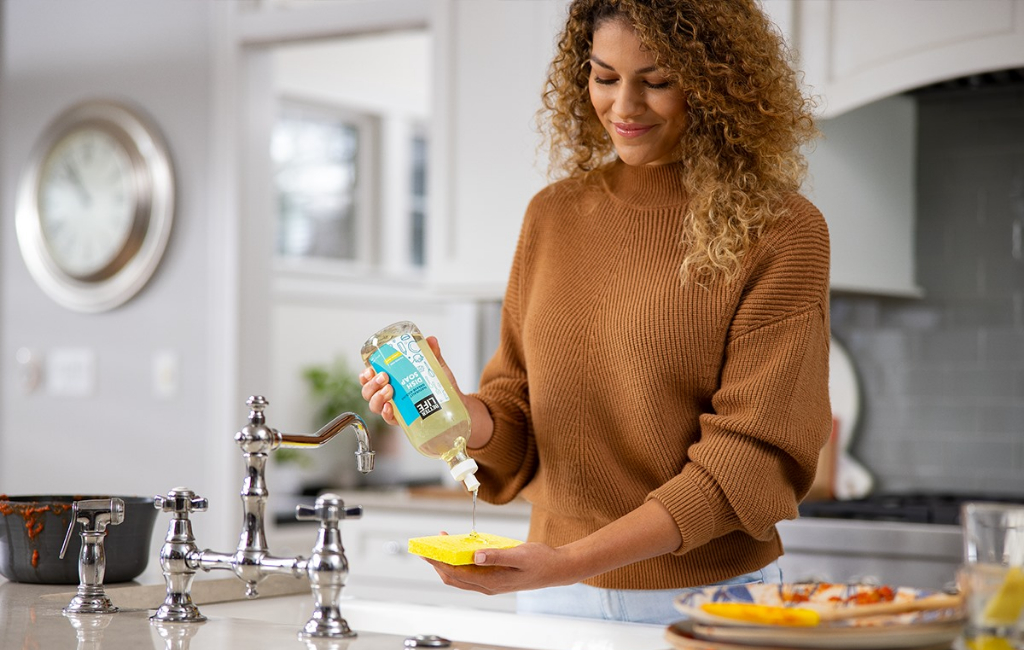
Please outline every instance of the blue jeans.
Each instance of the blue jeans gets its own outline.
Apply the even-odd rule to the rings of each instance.
[[[562,615],[628,622],[669,625],[683,617],[672,604],[676,596],[698,588],[686,588],[662,590],[624,590],[596,588],[580,583],[567,586],[554,587],[517,593],[517,613]],[[782,572],[776,560],[761,569],[719,582],[714,585],[774,583],[782,583]]]

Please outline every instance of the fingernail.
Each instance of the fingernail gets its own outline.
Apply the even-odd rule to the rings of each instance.
[[[382,385],[386,383],[387,379],[386,375],[383,373],[378,373],[375,378],[377,383],[380,385]]]
[[[482,564],[486,562],[486,554],[481,551],[477,551],[474,555],[474,564]]]

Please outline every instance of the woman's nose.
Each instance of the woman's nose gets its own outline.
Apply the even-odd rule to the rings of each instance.
[[[644,98],[642,88],[637,88],[628,84],[621,84],[619,88],[613,104],[613,109],[618,116],[624,118],[634,117],[642,114],[645,110]]]

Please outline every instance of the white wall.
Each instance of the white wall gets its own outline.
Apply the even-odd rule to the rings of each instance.
[[[208,307],[205,297],[212,284],[207,252],[210,215],[206,213],[210,101],[208,4],[165,0],[7,0],[3,5],[0,147],[0,375],[0,493],[104,493],[153,495],[183,484],[204,491],[207,457],[201,450],[210,436],[233,433],[203,430],[210,411]],[[128,304],[103,314],[77,314],[57,305],[30,279],[16,243],[14,205],[18,181],[29,153],[48,122],[69,105],[94,96],[126,100],[146,111],[163,132],[176,168],[178,191],[175,221],[166,256],[148,286]],[[54,396],[43,385],[29,393],[19,384],[14,354],[25,346],[44,363],[56,351],[69,348],[91,350],[95,355],[95,388],[89,398]],[[167,399],[155,396],[152,377],[154,354],[169,350],[180,362],[177,394]]]

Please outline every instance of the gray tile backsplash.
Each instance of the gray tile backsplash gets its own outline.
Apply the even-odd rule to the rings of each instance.
[[[926,295],[918,300],[859,295],[832,295],[832,332],[849,350],[860,376],[863,410],[851,451],[876,477],[876,491],[974,491],[1024,495],[1024,243],[1024,85],[973,90],[939,91],[918,94],[919,116],[918,195],[916,245],[917,278]]]

